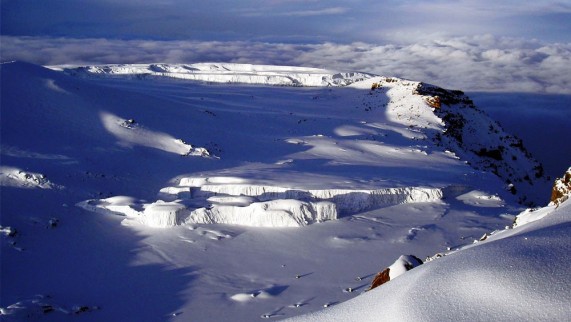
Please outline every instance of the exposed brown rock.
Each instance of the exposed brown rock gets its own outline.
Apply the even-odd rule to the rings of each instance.
[[[413,92],[414,95],[429,96],[431,97],[438,96],[441,103],[448,105],[461,104],[467,107],[474,107],[473,101],[466,96],[462,91],[456,90],[448,90],[432,85],[424,83],[420,83],[417,87]]]
[[[377,274],[374,278],[371,285],[368,290],[371,290],[389,281],[390,280],[390,276],[389,275],[390,270],[391,269],[387,268]]]
[[[439,96],[428,96],[423,100],[430,106],[436,109],[440,109],[441,107],[441,101]]]
[[[551,196],[550,203],[551,204],[558,206],[562,203],[569,199],[571,195],[571,166],[562,177],[556,180],[553,187]]]

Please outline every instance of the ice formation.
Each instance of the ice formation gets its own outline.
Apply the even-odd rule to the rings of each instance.
[[[365,73],[349,72],[340,72],[322,69],[298,67],[221,63],[199,63],[195,64],[145,64],[111,65],[76,67],[51,67],[57,70],[62,70],[71,75],[89,77],[95,76],[104,77],[124,76],[135,77],[165,77],[213,83],[235,83],[292,86],[343,86],[372,77],[373,75]]]
[[[337,212],[336,205],[331,202],[307,202],[290,199],[279,199],[263,202],[256,202],[244,207],[228,205],[216,206],[209,208],[200,208],[192,211],[185,221],[186,224],[199,223],[205,224],[218,223],[234,224],[261,227],[296,227],[303,226],[314,223],[337,219]]]
[[[353,190],[347,189],[303,189],[266,185],[248,184],[244,179],[231,177],[212,177],[204,178],[188,177],[180,179],[178,186],[166,187],[160,190],[159,196],[163,199],[151,204],[146,204],[127,197],[117,197],[100,200],[93,200],[81,202],[77,205],[90,211],[119,214],[134,218],[147,225],[154,227],[169,227],[178,225],[219,223],[261,227],[298,227],[329,220],[334,220],[341,216],[354,214],[362,211],[405,203],[438,201],[444,196],[441,188],[413,187]]]

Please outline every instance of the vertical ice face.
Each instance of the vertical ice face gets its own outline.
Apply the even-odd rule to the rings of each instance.
[[[216,223],[220,223],[260,227],[298,227],[324,221],[337,219],[337,212],[335,204],[330,202],[320,202],[314,203],[288,199],[283,199],[264,202],[259,202],[253,203],[245,207],[227,206],[222,205],[209,208],[200,208],[191,212],[184,222],[186,224],[194,224],[201,223],[205,224]]]
[[[174,202],[166,202],[158,201],[147,206],[143,212],[141,219],[143,223],[149,226],[159,228],[172,227],[180,224],[180,217],[184,212],[186,208],[184,205]]]
[[[211,177],[213,178],[184,178],[180,180],[181,186],[162,188],[158,196],[171,201],[160,200],[150,204],[127,198],[112,198],[82,202],[79,206],[91,211],[119,214],[134,218],[151,227],[169,227],[188,224],[229,224],[260,227],[299,227],[330,220],[368,210],[406,203],[438,201],[444,196],[441,188],[410,187],[361,190],[339,189],[297,189],[267,185],[244,184],[245,180],[238,178]],[[184,206],[189,203],[195,206]]]
[[[298,67],[221,63],[198,63],[189,65],[173,64],[151,64],[111,65],[76,67],[51,67],[65,72],[70,75],[85,77],[165,77],[213,83],[234,83],[291,86],[344,86],[373,77],[373,75],[365,73],[349,72],[340,72],[322,69]]]

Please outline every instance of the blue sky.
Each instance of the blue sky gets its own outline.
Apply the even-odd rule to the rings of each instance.
[[[479,90],[492,90],[518,80],[518,86],[509,90],[568,93],[571,86],[571,1],[431,0],[410,1],[316,0],[152,0],[0,0],[1,9],[0,50],[2,60],[23,60],[44,65],[57,64],[147,63],[152,62],[187,63],[202,61],[247,62],[285,65],[290,64],[346,70],[357,70],[422,80],[429,79],[441,85]],[[458,73],[466,73],[462,79]]]
[[[320,43],[325,42],[348,43],[359,41],[377,43],[417,41],[433,37],[491,34],[497,36],[536,38],[551,42],[571,42],[571,1],[499,1],[482,0],[478,1],[423,0],[419,1],[307,0],[215,0],[202,1],[190,0],[158,0],[154,1],[136,0],[51,0],[47,1],[27,0],[2,0],[2,14],[1,31],[2,35],[25,36],[43,36],[81,38],[142,39],[167,40],[238,40],[297,43]]]

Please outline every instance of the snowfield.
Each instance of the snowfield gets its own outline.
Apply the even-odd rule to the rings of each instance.
[[[459,91],[449,91],[423,83],[389,77],[309,68],[209,63],[178,65],[38,66],[14,61],[0,65],[1,85],[1,273],[0,315],[3,320],[74,321],[254,321],[263,318],[313,320],[439,320],[536,319],[569,320],[569,307],[569,202],[525,212],[526,205],[546,205],[551,184],[521,141],[506,132]],[[395,280],[366,293],[375,275],[406,254],[435,259],[406,273],[393,265]],[[505,230],[522,211],[517,227]]]

